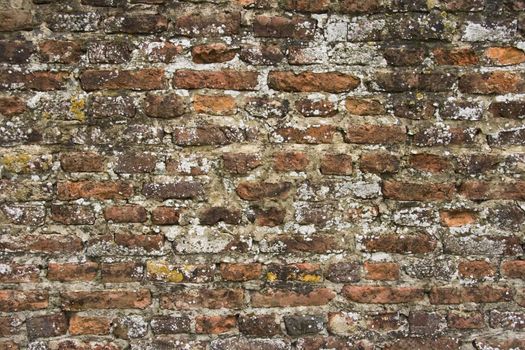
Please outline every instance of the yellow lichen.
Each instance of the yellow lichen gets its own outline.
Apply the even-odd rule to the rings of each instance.
[[[266,275],[266,279],[271,282],[275,281],[276,279],[277,281],[277,276],[276,274],[272,272],[268,272]]]
[[[176,283],[184,281],[184,275],[179,271],[175,269],[170,268],[168,264],[164,262],[160,262],[148,261],[146,265],[148,275],[156,279]]]
[[[17,173],[24,172],[29,170],[31,157],[28,153],[20,153],[18,154],[10,154],[2,156],[2,163],[7,171]]]
[[[299,277],[300,282],[301,281],[306,282],[316,283],[314,282],[320,282],[321,280],[321,276],[313,274],[305,274]]]
[[[85,116],[84,110],[85,104],[85,100],[83,99],[77,99],[73,96],[70,101],[71,105],[70,106],[70,112],[73,114],[74,118],[80,121],[84,121],[86,117]]]

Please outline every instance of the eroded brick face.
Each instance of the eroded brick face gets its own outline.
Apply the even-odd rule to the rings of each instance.
[[[460,350],[525,350],[525,0],[0,0],[0,350],[142,350],[165,349],[228,350]]]

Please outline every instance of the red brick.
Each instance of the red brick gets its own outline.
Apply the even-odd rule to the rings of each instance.
[[[319,306],[328,304],[336,295],[335,292],[328,288],[322,288],[300,291],[296,291],[284,289],[274,289],[270,288],[262,291],[253,292],[251,295],[251,303],[253,307],[286,307],[309,306]]]
[[[0,70],[0,90],[28,90],[47,91],[60,90],[66,87],[66,80],[69,75],[67,72],[61,72],[39,71],[28,72],[18,71]]]
[[[368,251],[375,252],[384,252],[402,254],[422,254],[429,253],[435,250],[437,244],[435,239],[434,239],[429,235],[422,233],[404,235],[391,234],[385,234],[374,237],[363,239],[363,244]]]
[[[305,171],[310,162],[307,155],[302,152],[280,152],[275,154],[274,155],[274,170],[278,172],[297,171]]]
[[[226,145],[234,143],[241,143],[252,139],[254,135],[249,129],[243,129],[234,127],[210,125],[206,127],[177,127],[173,132],[173,141],[176,145],[183,146],[199,146],[222,145]]]
[[[262,164],[261,157],[257,154],[235,153],[225,153],[222,155],[224,168],[230,172],[236,174],[244,175],[248,173]]]
[[[147,221],[147,212],[144,207],[137,205],[127,205],[123,206],[114,206],[106,207],[104,211],[104,217],[107,221],[111,221],[115,223],[125,223],[129,222],[136,223],[141,223]]]
[[[297,39],[310,39],[314,36],[317,24],[316,20],[310,18],[299,16],[294,16],[290,18],[281,16],[275,16],[259,15],[254,18],[253,30],[256,37],[288,38]]]
[[[304,116],[307,117],[329,117],[333,116],[337,114],[337,105],[334,103],[326,99],[303,99],[296,101],[295,106],[296,110]]]
[[[0,114],[9,117],[21,114],[25,112],[27,108],[25,102],[21,98],[14,96],[7,97],[0,97]]]
[[[174,73],[173,84],[174,88],[191,89],[201,89],[206,88],[211,89],[234,90],[255,90],[258,83],[258,73],[253,71],[238,71],[232,70],[210,71],[178,70]]]
[[[48,306],[48,294],[46,291],[26,290],[22,291],[10,290],[0,290],[0,311],[5,312],[9,312],[28,311],[46,309]]]
[[[271,71],[268,76],[268,84],[270,88],[280,91],[293,92],[325,92],[338,93],[351,91],[357,88],[360,83],[360,79],[352,75],[338,72],[333,72],[319,73],[309,72],[295,73],[291,71]]]
[[[212,7],[211,8],[201,9],[197,9],[188,13],[184,13],[174,18],[173,29],[175,34],[190,37],[206,37],[206,38],[238,34],[240,29],[241,15],[239,12],[219,11]]]
[[[491,182],[479,180],[467,180],[460,185],[459,192],[461,195],[471,200],[489,200],[494,199],[517,200],[524,200],[525,196],[525,181],[520,181],[506,182],[501,181],[495,182]]]
[[[328,11],[330,7],[330,0],[285,0],[280,2],[280,6],[285,10],[302,12],[313,13],[320,13]]]
[[[383,193],[385,198],[402,201],[443,201],[452,199],[455,193],[455,188],[454,184],[438,183],[423,183],[401,182],[393,180],[388,180],[383,183]]]
[[[187,103],[186,99],[181,96],[175,94],[163,95],[157,95],[149,94],[145,99],[144,113],[149,117],[156,118],[168,119],[180,117],[186,113],[187,109],[186,105]]]
[[[437,349],[452,350],[460,350],[460,345],[458,340],[453,338],[444,337],[430,338],[429,337],[423,338],[415,337],[413,338],[401,338],[388,343],[384,346],[383,350],[409,350],[413,349],[424,350],[433,350]]]
[[[386,113],[384,108],[380,101],[372,99],[347,98],[345,102],[345,106],[347,111],[351,114],[362,116],[367,115],[380,115]]]
[[[132,249],[137,249],[141,248],[148,252],[155,251],[162,249],[164,241],[163,235],[158,235],[154,234],[148,235],[144,235],[129,233],[131,234],[123,233],[115,233],[115,243],[120,246]]]
[[[125,199],[131,197],[133,194],[133,188],[132,184],[120,181],[105,181],[101,182],[86,180],[73,182],[58,182],[57,187],[57,195],[60,200],[72,200],[82,198],[107,199]]]
[[[281,334],[281,330],[279,324],[276,320],[276,314],[266,314],[262,315],[254,314],[249,314],[247,315],[240,315],[238,322],[238,327],[240,332],[245,335],[263,337],[268,337],[276,335]]]
[[[418,91],[439,92],[450,91],[457,78],[452,73],[424,73],[402,72],[381,72],[376,74],[372,84],[372,88],[377,91],[395,92]]]
[[[525,81],[522,75],[518,73],[502,71],[495,71],[487,73],[467,73],[462,76],[459,81],[459,88],[461,92],[473,94],[496,94],[521,93],[525,91]]]
[[[275,129],[275,136],[276,142],[282,142],[304,144],[328,144],[333,142],[333,138],[336,131],[335,127],[330,125],[322,125],[318,126],[315,126],[303,128],[288,127]]]
[[[82,88],[87,91],[102,90],[119,90],[123,89],[132,90],[155,90],[164,88],[165,86],[164,70],[155,68],[147,68],[149,69],[133,70],[86,70],[81,73],[80,80]]]
[[[63,170],[67,172],[100,172],[104,171],[105,167],[105,157],[101,155],[95,153],[89,152],[68,152],[60,155],[60,159],[61,165]]]
[[[52,63],[56,63],[71,64],[79,62],[80,59],[83,52],[83,50],[80,44],[76,42],[72,41],[50,40],[45,40],[39,44],[39,51],[42,61]]]
[[[502,275],[508,278],[521,279],[525,280],[525,260],[511,260],[509,261],[503,261],[501,265],[501,271]]]
[[[349,175],[353,173],[352,159],[351,155],[343,154],[325,154],[321,160],[320,169],[321,173],[325,175]]]
[[[236,309],[242,308],[244,304],[244,289],[208,289],[202,288],[200,289],[185,289],[175,292],[162,294],[160,297],[160,307],[166,309],[194,309],[198,308],[219,309],[221,308]]]
[[[341,0],[339,3],[339,9],[342,13],[349,14],[366,14],[378,12],[384,9],[384,5],[382,4],[380,0],[366,0],[362,1],[358,0]]]
[[[26,322],[28,337],[29,339],[44,338],[54,337],[66,334],[68,328],[66,316],[62,313],[58,314],[38,316],[30,318]]]
[[[139,289],[134,291],[118,290],[90,291],[71,291],[59,293],[62,303],[62,309],[69,311],[78,311],[94,309],[146,309],[151,303],[151,294],[149,290],[145,289]]]
[[[0,62],[3,62],[13,64],[18,64],[27,63],[31,55],[34,51],[34,48],[31,42],[27,41],[16,41],[0,40]]]
[[[440,218],[442,225],[449,227],[458,227],[474,223],[476,220],[476,213],[470,210],[463,210],[460,209],[456,210],[444,210],[440,211]]]
[[[519,64],[525,62],[525,54],[522,50],[512,47],[491,47],[485,50],[485,56],[495,64],[498,65],[514,65]]]
[[[411,154],[409,158],[409,162],[412,167],[418,170],[434,173],[440,173],[447,170],[451,169],[451,163],[448,158],[443,156],[433,154],[423,153],[418,154]]]
[[[14,283],[35,282],[39,282],[39,270],[37,266],[29,265],[18,264],[10,263],[2,263],[0,266],[0,283]]]
[[[461,261],[458,266],[459,274],[462,278],[471,279],[481,279],[485,277],[493,277],[496,273],[496,269],[488,262],[481,260],[476,261]]]
[[[233,48],[223,43],[213,43],[207,44],[199,45],[192,47],[191,53],[193,62],[198,64],[221,63],[225,62],[230,61],[235,58],[238,51],[238,49]]]
[[[209,316],[201,315],[196,317],[195,322],[195,332],[198,334],[220,334],[230,332],[236,328],[237,324],[237,320],[236,316],[232,315],[224,316]]]
[[[262,265],[258,263],[245,264],[235,263],[221,263],[220,268],[220,272],[223,279],[227,281],[242,281],[255,280],[260,278],[262,273]]]
[[[412,287],[397,287],[375,286],[367,286],[349,285],[343,287],[342,294],[351,301],[361,303],[385,304],[411,303],[423,300],[425,294],[423,289]]]
[[[200,196],[203,192],[203,186],[199,182],[193,181],[179,181],[181,182],[165,183],[145,183],[142,190],[143,195],[147,197],[147,198],[151,198],[163,200],[168,199],[189,199],[194,198]]]
[[[98,264],[95,262],[87,262],[85,263],[49,263],[48,266],[47,278],[50,280],[65,282],[78,281],[91,281],[95,279],[97,275],[98,269]]]
[[[467,66],[479,64],[479,58],[477,54],[473,49],[467,48],[437,48],[433,50],[433,54],[436,61],[439,65]]]
[[[349,143],[366,144],[387,144],[404,143],[407,137],[406,132],[406,128],[402,126],[386,125],[375,125],[370,124],[366,125],[359,125],[353,126],[347,129],[344,135],[345,142]]]
[[[142,279],[144,267],[138,263],[132,262],[119,262],[117,263],[102,263],[100,267],[101,273],[101,281],[105,283],[115,283],[134,282],[139,281]]]
[[[398,280],[400,274],[399,269],[399,265],[396,263],[379,263],[365,262],[364,266],[365,272],[365,278],[371,280]]]
[[[235,98],[231,96],[225,95],[195,95],[193,98],[193,107],[195,112],[213,115],[228,115],[235,114],[236,110],[236,105]]]
[[[450,311],[447,316],[448,327],[456,329],[480,329],[485,328],[485,324],[483,314],[478,312],[470,312]]]
[[[12,31],[29,30],[33,29],[33,19],[31,11],[19,9],[12,8],[10,9],[6,9],[0,10],[0,32]]]
[[[84,316],[76,314],[69,319],[69,333],[72,335],[107,335],[110,333],[112,320],[108,317],[96,316]]]
[[[151,219],[153,224],[158,225],[169,225],[178,224],[180,215],[180,210],[176,208],[172,207],[158,207],[153,209],[151,213]]]
[[[471,302],[472,303],[491,303],[502,302],[511,300],[511,292],[507,287],[478,286],[474,287],[432,287],[429,298],[431,304],[459,304]]]
[[[378,151],[380,152],[372,152],[366,153],[361,155],[360,162],[360,167],[361,171],[366,172],[382,174],[383,173],[393,173],[398,171],[400,162],[398,157],[389,153]]]
[[[103,24],[106,32],[109,33],[117,33],[140,34],[159,33],[165,31],[168,27],[168,19],[162,15],[154,14],[141,14],[137,15],[132,14],[128,15],[110,17],[105,20]]]
[[[284,199],[288,196],[291,189],[291,183],[287,182],[278,183],[262,182],[242,182],[237,186],[236,191],[240,198],[246,200],[252,201],[267,198],[277,198]]]

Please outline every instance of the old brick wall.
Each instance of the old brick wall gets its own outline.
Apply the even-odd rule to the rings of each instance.
[[[175,349],[248,350],[318,349],[451,350],[525,349],[525,263],[523,259],[525,208],[525,52],[525,0],[0,0],[0,349],[60,350]]]

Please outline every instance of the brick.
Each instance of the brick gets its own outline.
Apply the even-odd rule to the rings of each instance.
[[[199,214],[199,220],[201,224],[206,225],[214,225],[220,222],[227,224],[235,225],[240,223],[242,218],[239,210],[234,209],[230,209],[226,207],[211,207],[206,209]]]
[[[372,88],[377,91],[396,92],[401,92],[418,90],[419,91],[440,92],[449,91],[456,80],[455,76],[449,73],[426,73],[422,74],[409,72],[381,72],[375,75],[372,85]]]
[[[490,104],[489,110],[493,117],[515,119],[521,119],[525,118],[525,103],[518,101],[505,101],[501,102],[494,102]]]
[[[450,161],[447,157],[439,155],[427,153],[421,153],[417,154],[410,154],[409,159],[410,166],[418,170],[426,172],[435,173],[439,173],[444,172],[451,169],[452,165]]]
[[[212,115],[230,115],[235,114],[236,110],[236,105],[235,98],[231,96],[225,95],[195,95],[193,98],[193,107],[196,113],[202,113]]]
[[[429,253],[435,250],[437,244],[435,239],[434,239],[429,235],[422,233],[418,233],[416,234],[404,235],[386,234],[363,239],[363,244],[366,250],[373,252],[384,252],[402,254],[422,254]]]
[[[365,262],[364,266],[365,272],[365,278],[371,280],[395,280],[399,279],[400,272],[399,271],[399,265],[396,263],[377,263]]]
[[[497,65],[513,65],[520,64],[525,62],[525,54],[522,50],[512,47],[491,47],[485,50],[485,56],[493,63]]]
[[[184,98],[180,96],[175,94],[165,95],[155,95],[151,94],[146,97],[145,101],[144,112],[148,117],[168,119],[173,118],[179,117],[185,114],[187,110],[186,106],[186,102]]]
[[[484,318],[482,313],[476,312],[470,312],[452,311],[448,313],[447,318],[448,327],[456,329],[481,329],[485,327],[485,323]]]
[[[45,40],[39,44],[39,53],[41,60],[45,62],[54,63],[71,64],[79,62],[80,59],[83,53],[83,49],[81,45],[73,41],[53,40]]]
[[[437,349],[456,350],[460,350],[460,345],[458,340],[453,338],[445,337],[438,337],[434,339],[413,337],[414,338],[402,338],[388,343],[384,348],[386,350],[406,350],[413,349],[428,350]]]
[[[0,70],[0,90],[26,90],[47,91],[60,90],[64,88],[68,77],[68,73],[64,72],[38,71],[27,72],[19,71],[14,72],[3,69],[4,70]]]
[[[388,173],[394,173],[398,171],[400,162],[398,157],[394,155],[384,152],[370,152],[361,155],[359,162],[359,168],[364,172],[375,173],[379,174]]]
[[[236,316],[231,315],[225,316],[207,316],[201,315],[196,317],[195,322],[195,329],[196,333],[201,334],[220,334],[230,332],[235,329],[237,324],[237,320]]]
[[[10,251],[35,253],[54,254],[66,254],[77,253],[83,249],[82,241],[77,237],[70,235],[64,235],[64,236],[53,234],[48,235],[44,234],[40,234],[38,235],[31,235],[27,236],[21,241],[19,236],[17,236],[16,241],[6,236],[4,240],[0,240],[0,248]]]
[[[87,316],[82,316],[75,313],[69,320],[69,333],[72,335],[109,335],[111,328],[111,319],[107,317]]]
[[[142,280],[143,270],[143,266],[138,263],[132,262],[118,262],[116,263],[103,263],[100,265],[101,277],[102,282],[116,283],[133,282]]]
[[[87,91],[104,90],[119,90],[123,89],[140,91],[145,90],[155,90],[164,88],[165,82],[164,73],[163,69],[151,68],[135,70],[85,70],[80,75],[80,82],[83,89]]]
[[[141,249],[147,252],[154,252],[162,249],[164,241],[164,237],[161,235],[146,235],[119,233],[115,233],[115,243],[120,246],[130,248],[137,249]]]
[[[92,281],[96,278],[98,270],[98,264],[95,262],[88,262],[84,263],[49,263],[48,266],[47,279],[55,281],[67,282],[76,281]]]
[[[0,97],[0,114],[9,117],[21,114],[26,111],[26,106],[25,102],[21,99],[17,97]]]
[[[229,263],[222,263],[220,266],[220,273],[222,278],[227,281],[242,281],[255,280],[260,278],[262,274],[262,265],[258,263],[245,264]]]
[[[39,271],[38,267],[32,265],[12,264],[6,263],[8,264],[0,264],[0,283],[14,283],[35,282],[39,281]]]
[[[254,44],[243,44],[240,49],[239,58],[243,61],[249,64],[257,66],[275,65],[283,61],[285,57],[285,52],[281,45],[277,44],[269,43],[258,43]]]
[[[253,214],[248,213],[248,219],[253,222],[258,226],[263,226],[274,227],[283,224],[286,216],[286,211],[282,209],[275,207],[264,208],[259,206],[255,206],[251,208],[253,210]]]
[[[434,287],[431,289],[429,298],[431,304],[459,304],[471,302],[478,303],[491,303],[502,302],[511,300],[511,292],[508,288],[493,286],[495,287],[487,286],[465,287],[448,287]]]
[[[139,15],[126,15],[111,17],[105,19],[103,25],[106,33],[116,33],[139,34],[159,33],[168,29],[168,19],[162,15],[152,14],[141,14]]]
[[[152,318],[150,323],[151,327],[154,334],[167,334],[190,333],[190,321],[189,317],[185,316],[159,316]]]
[[[260,37],[282,38],[303,39],[312,39],[315,33],[317,22],[316,20],[300,16],[294,16],[290,18],[281,16],[275,16],[257,15],[254,20],[253,29],[255,36]]]
[[[368,0],[364,1],[352,0],[342,0],[339,4],[339,9],[342,13],[349,14],[365,14],[379,12],[384,9],[384,8],[380,0]]]
[[[463,182],[459,188],[459,193],[463,196],[471,200],[485,200],[496,199],[519,200],[523,200],[525,197],[525,182],[521,181],[517,181],[504,183],[500,182],[496,183],[492,183],[487,181],[477,180],[468,180]]]
[[[0,317],[0,336],[5,337],[18,334],[20,332],[21,328],[22,320],[19,318],[15,316],[16,317],[8,316],[4,316]]]
[[[190,37],[212,37],[234,35],[239,33],[241,21],[241,15],[239,12],[223,11],[216,11],[212,9],[206,12],[198,11],[198,10],[187,13],[184,13],[174,18],[173,30],[175,34]]]
[[[222,156],[224,168],[230,172],[236,174],[244,175],[248,173],[262,164],[260,156],[256,154],[236,153],[224,153]]]
[[[169,225],[178,224],[180,216],[180,210],[176,208],[170,207],[158,207],[153,209],[151,213],[151,219],[153,224],[160,225]]]
[[[406,128],[401,126],[387,125],[376,125],[368,124],[366,125],[358,125],[348,128],[344,134],[344,139],[346,143],[369,144],[389,144],[404,143],[407,137],[406,132]]]
[[[508,278],[521,279],[525,279],[525,261],[523,260],[513,260],[508,261],[503,261],[501,265],[501,271],[502,275]]]
[[[343,154],[325,154],[321,160],[320,166],[320,170],[322,174],[327,175],[348,175],[352,174],[353,170],[352,159],[351,155]]]
[[[48,293],[44,291],[28,290],[23,291],[9,290],[0,290],[0,311],[5,312],[31,311],[45,309],[48,307]]]
[[[266,314],[262,315],[250,314],[245,315],[240,315],[238,319],[238,325],[239,331],[243,334],[250,336],[263,337],[267,337],[281,334],[281,330],[279,324],[276,320],[275,314]]]
[[[143,187],[142,192],[147,198],[162,199],[160,200],[171,199],[187,199],[194,198],[199,196],[203,193],[203,189],[202,185],[198,182],[194,181],[179,181],[181,182],[165,183],[145,183]]]
[[[525,313],[521,312],[504,312],[496,310],[492,310],[490,313],[490,326],[494,328],[500,328],[514,330],[521,330],[525,329]]]
[[[489,262],[481,260],[476,261],[461,261],[458,266],[459,275],[463,278],[468,279],[482,279],[485,277],[491,277],[496,274],[496,270]]]
[[[221,63],[230,61],[235,58],[239,50],[231,47],[223,43],[212,43],[210,44],[205,44],[201,45],[193,46],[191,52],[193,62],[198,64]]]
[[[289,71],[271,71],[268,76],[268,86],[275,90],[289,92],[321,92],[340,93],[354,90],[360,85],[360,79],[352,75],[338,72],[332,72],[320,73],[308,72],[296,73]]]
[[[283,252],[294,253],[315,253],[319,254],[332,252],[341,250],[341,243],[333,237],[328,235],[314,235],[306,238],[298,235],[279,235],[268,239],[267,243],[269,250],[276,249]]]
[[[440,332],[444,327],[445,317],[437,312],[419,311],[411,311],[408,318],[409,325],[409,329],[411,334],[431,336],[435,334]]]
[[[113,117],[130,118],[134,117],[137,112],[132,99],[128,96],[119,95],[121,96],[91,96],[87,109],[87,114],[95,118],[111,118]]]
[[[328,125],[321,125],[319,126],[315,126],[303,128],[298,128],[290,127],[280,128],[275,130],[275,138],[277,143],[285,142],[303,144],[325,144],[332,143],[334,135],[336,131],[335,127]]]
[[[151,303],[151,294],[149,290],[145,289],[140,289],[135,291],[118,290],[90,291],[71,291],[60,293],[60,297],[62,302],[62,309],[69,311],[79,311],[93,309],[116,309],[120,308],[139,309],[146,309]]]
[[[304,99],[296,101],[295,106],[296,110],[301,114],[306,117],[329,117],[333,116],[337,114],[337,106],[332,102],[328,100],[320,99]]]
[[[30,57],[35,50],[31,42],[27,41],[16,41],[0,40],[0,62],[14,64],[18,64],[27,63]]]
[[[242,182],[237,186],[236,191],[240,198],[245,200],[252,201],[258,200],[266,198],[279,198],[283,199],[287,197],[291,189],[291,183],[287,182],[278,183],[260,182]]]
[[[81,181],[73,182],[59,182],[57,185],[57,195],[60,200],[72,200],[82,198],[107,199],[123,199],[131,197],[133,193],[133,189],[132,184],[120,181],[106,181],[100,182],[85,180]]]
[[[460,77],[459,86],[460,91],[464,93],[475,94],[497,94],[520,93],[525,91],[525,82],[522,75],[516,73],[503,71],[495,71],[488,73],[467,73]]]
[[[421,301],[424,297],[424,290],[420,288],[410,287],[395,287],[373,286],[366,286],[348,285],[343,287],[342,294],[351,301],[359,303],[386,304],[411,303]]]
[[[350,262],[340,262],[336,263],[330,264],[326,273],[326,279],[335,283],[339,283],[358,282],[360,279],[360,271],[361,267],[358,263]]]
[[[400,182],[393,180],[388,180],[383,183],[383,193],[386,198],[402,201],[440,201],[452,199],[455,193],[455,188],[454,184],[434,183],[421,183]]]
[[[253,339],[237,337],[217,339],[210,342],[210,349],[217,350],[239,349],[240,350],[256,349],[265,350],[285,350],[291,348],[288,342],[281,339]]]
[[[27,10],[17,9],[4,9],[0,11],[0,32],[18,31],[25,30],[31,30],[33,27],[33,18],[31,12]]]
[[[43,206],[23,205],[17,205],[7,204],[0,207],[0,219],[7,222],[15,225],[38,226],[43,225],[45,218],[45,209]]]
[[[96,215],[94,210],[91,206],[76,205],[56,204],[51,205],[51,219],[56,222],[66,225],[90,225],[94,224],[96,219]]]
[[[520,127],[516,128],[505,130],[500,131],[492,135],[488,135],[488,143],[492,146],[496,147],[504,145],[521,145],[525,144],[524,138],[525,132],[525,128]]]
[[[305,171],[308,166],[310,162],[306,154],[302,152],[279,152],[274,155],[274,170],[278,172],[297,171]]]
[[[99,172],[104,171],[105,167],[105,158],[101,155],[95,153],[87,152],[68,152],[60,155],[60,162],[63,170],[67,172]]]
[[[518,349],[525,346],[525,340],[521,337],[518,338],[514,337],[500,337],[494,336],[492,337],[488,336],[480,337],[474,340],[474,346],[475,346],[481,349],[486,348],[494,348],[504,350]]]
[[[160,297],[160,307],[166,309],[193,309],[198,308],[219,309],[221,308],[236,309],[242,308],[244,304],[244,291],[241,289],[228,289],[224,288],[218,289],[208,289],[202,288],[200,289],[187,289],[175,292],[175,293],[162,294]]]
[[[157,158],[156,155],[150,152],[125,152],[127,153],[118,154],[117,159],[114,166],[114,171],[117,173],[149,173],[155,170]]]
[[[62,312],[58,314],[41,316],[29,318],[26,322],[27,330],[29,339],[46,338],[58,336],[66,334],[68,327],[67,321],[65,316]]]
[[[314,334],[322,332],[324,328],[324,320],[322,317],[313,315],[293,315],[289,316],[285,316],[284,319],[285,326],[288,334],[292,336],[298,336],[306,334]]]
[[[275,264],[268,264],[266,275],[266,280],[270,282],[281,281],[298,281],[310,283],[316,283],[322,281],[322,272],[319,264],[303,263],[299,263],[295,264],[289,264],[285,265]]]
[[[442,225],[449,227],[458,227],[471,224],[476,221],[476,214],[469,210],[444,210],[440,212],[440,218]]]
[[[286,307],[309,306],[319,306],[328,304],[335,296],[335,292],[327,288],[308,289],[296,291],[284,289],[284,290],[271,288],[261,291],[251,293],[251,303],[253,307]]]
[[[179,45],[170,42],[158,41],[153,41],[151,42],[146,42],[140,46],[140,52],[148,62],[159,63],[157,62],[169,63],[174,62],[177,58],[183,51],[183,47]]]
[[[372,99],[347,98],[345,101],[345,105],[346,109],[349,113],[361,116],[366,115],[377,115],[384,114],[385,110],[383,106],[380,101]]]
[[[310,13],[320,13],[328,11],[330,8],[330,1],[328,0],[310,1],[312,0],[285,0],[280,2],[280,6],[284,9],[290,11],[294,11]]]
[[[420,47],[409,47],[405,46],[403,47],[390,47],[385,49],[383,55],[388,64],[394,66],[413,66],[418,65],[422,63],[426,55],[425,49]]]
[[[479,62],[479,58],[477,54],[473,49],[469,48],[445,48],[439,47],[433,50],[433,55],[435,60],[439,65],[462,66],[466,66],[477,65]]]
[[[124,206],[112,206],[104,208],[104,217],[107,221],[111,221],[114,223],[125,223],[132,222],[139,223],[147,221],[147,212],[145,208],[141,206],[137,205],[126,205]]]
[[[173,83],[173,87],[185,89],[203,89],[201,88],[228,90],[255,90],[258,83],[258,73],[254,71],[239,71],[231,70],[211,71],[177,70],[174,74]]]

